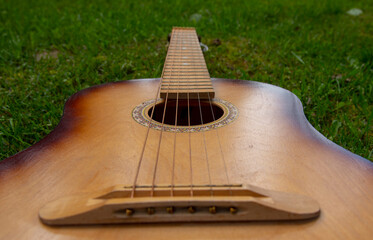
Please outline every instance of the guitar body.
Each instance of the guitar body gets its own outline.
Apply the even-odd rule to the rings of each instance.
[[[227,171],[230,183],[247,184],[278,191],[301,194],[315,199],[320,205],[321,213],[319,219],[290,222],[286,221],[254,222],[138,224],[51,227],[40,223],[38,212],[44,205],[55,199],[75,194],[96,192],[117,184],[132,185],[148,128],[134,121],[132,114],[133,109],[153,96],[160,79],[145,79],[112,83],[91,87],[72,96],[66,104],[60,124],[44,139],[35,145],[0,163],[0,239],[63,239],[67,238],[132,239],[165,239],[169,238],[188,239],[241,239],[245,238],[264,239],[371,239],[373,235],[373,164],[329,141],[312,127],[305,117],[299,99],[288,91],[271,85],[248,81],[217,79],[212,80],[218,98],[230,102],[238,109],[238,115],[234,121],[215,130],[191,133],[193,184],[209,184],[208,171],[213,184],[225,184]],[[163,132],[160,154],[155,180],[155,184],[168,184],[172,178],[174,139],[174,132]],[[137,185],[152,185],[157,148],[159,143],[159,130],[150,129],[143,161],[139,173]],[[174,171],[175,184],[190,184],[188,133],[178,133],[176,139],[176,157]],[[216,138],[216,130],[219,134],[226,164],[225,170]],[[203,133],[206,140],[209,165],[206,164],[203,141]]]

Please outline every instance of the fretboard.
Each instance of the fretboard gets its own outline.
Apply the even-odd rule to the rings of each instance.
[[[175,98],[184,99],[198,99],[196,98],[205,99],[213,98],[215,94],[213,88],[210,77],[203,55],[199,42],[197,34],[194,28],[186,28],[174,27],[172,31],[171,37],[161,79],[161,84],[160,97],[164,99],[177,99]]]

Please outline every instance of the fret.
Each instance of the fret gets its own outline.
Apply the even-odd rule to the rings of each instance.
[[[193,48],[197,49],[200,48],[199,42],[197,46],[197,42],[193,43],[195,42],[174,42],[176,43],[172,43],[169,45],[169,49],[170,47],[172,48],[170,49],[183,47],[188,48]]]
[[[209,92],[210,93],[214,93],[213,88],[197,89],[193,88],[185,89],[167,89],[167,87],[164,88],[166,89],[160,89],[166,92],[165,93],[169,92],[167,93],[171,94],[169,93],[190,93],[190,94],[194,93],[198,93],[200,94]],[[192,90],[197,90],[195,91],[190,91]],[[204,92],[199,92],[199,91],[203,91]],[[211,97],[211,94],[210,95]]]
[[[213,89],[212,86],[212,85],[203,86],[193,85],[180,86],[174,85],[163,85],[161,88],[161,90],[176,90],[178,89],[183,90],[200,89]]]
[[[170,81],[164,80],[163,83],[174,84],[180,84],[189,83],[187,84],[192,83],[190,84],[194,83],[207,84],[211,84],[211,81],[205,81],[195,80],[193,79],[181,81],[179,79],[175,79]]]
[[[170,63],[166,63],[165,66],[174,66],[185,67],[189,67],[196,66],[201,68],[206,69],[206,67],[205,63],[201,64],[195,64],[195,62],[168,62]]]
[[[169,42],[179,42],[183,41],[188,42],[199,42],[198,39],[199,38],[195,38],[179,37],[175,37]]]
[[[195,54],[200,53],[200,49],[196,48],[186,48],[182,49],[181,47],[176,47],[178,48],[172,48],[168,50],[169,53],[167,54],[172,54],[176,52],[179,52],[183,54],[188,55],[188,53],[193,54]],[[203,54],[199,54],[201,55],[202,58],[203,56]]]
[[[190,55],[195,56],[200,56],[201,59],[203,59],[203,55],[198,54],[198,53],[196,50],[195,52],[186,50],[184,51],[170,51],[170,55],[172,56],[173,55],[190,56]]]
[[[201,66],[206,67],[206,64],[204,62],[188,61],[189,62],[181,61],[167,61],[169,62],[165,65],[172,65],[176,66],[174,65],[185,66],[193,66],[193,65],[197,66]]]
[[[186,51],[194,53],[198,52],[198,54],[200,49],[196,48],[187,48],[183,47],[185,48],[180,47],[174,48],[170,47],[172,48],[169,48],[169,52],[173,52],[177,51],[184,52]]]
[[[190,57],[185,56],[181,57],[169,57],[168,59],[169,61],[178,60],[187,60],[194,61],[201,60],[202,62],[202,58],[198,57]]]
[[[207,81],[211,82],[211,80],[209,76],[210,75],[204,75],[200,76],[202,75],[194,76],[197,78],[182,78],[189,75],[171,75],[168,77],[174,77],[173,79],[167,78],[162,78],[162,80],[165,79],[167,81],[177,81],[179,79],[186,81],[190,81],[190,80],[198,78],[203,79]]]
[[[168,50],[170,51],[168,52],[173,53],[199,53],[199,49],[195,48],[191,49],[192,48],[172,48]]]
[[[204,61],[200,58],[195,58],[196,60],[185,58],[170,58],[167,60],[174,62],[189,62],[198,63],[202,63],[206,64],[205,61]]]
[[[186,92],[191,92],[192,89],[195,92],[204,91],[209,92],[213,91],[213,87],[211,86],[202,87],[194,86],[187,86],[183,87],[173,86],[165,86],[161,88],[161,91],[164,91],[166,94],[172,92],[183,92],[188,93]]]
[[[167,72],[168,73],[163,76],[170,77],[180,76],[184,77],[186,76],[203,77],[210,78],[210,75],[206,72],[186,71],[188,72],[180,72],[177,74],[172,74],[171,71],[167,71]],[[198,73],[196,74],[189,74],[191,73]]]
[[[173,61],[169,61],[169,63],[167,63],[167,66],[177,66],[175,65],[180,66],[188,67],[193,66],[197,66],[206,68],[206,66],[204,62],[188,61],[179,61],[175,60]]]
[[[164,64],[170,64],[175,63],[179,64],[182,63],[180,64],[186,63],[183,65],[196,64],[206,66],[206,65],[204,61],[196,60],[185,60],[181,59],[183,60],[177,59],[171,60],[167,59],[169,60]]]
[[[195,43],[190,44],[186,44],[184,41],[182,44],[177,43],[173,43],[171,47],[175,48],[178,47],[196,47],[195,44]]]
[[[178,40],[179,41],[198,41],[198,38],[196,37],[197,38],[185,36],[179,36],[173,35],[173,38],[171,38],[171,42],[174,41]]]
[[[196,50],[196,51],[200,50],[200,46],[199,45],[197,46],[192,46],[194,47],[190,46],[169,46],[168,51],[172,51],[176,49],[179,50]]]
[[[181,47],[179,46],[183,45],[183,47],[193,47],[195,48],[200,47],[200,44],[198,40],[194,41],[182,41],[176,40],[178,41],[171,41],[169,45],[169,47]]]
[[[193,77],[163,77],[163,79],[200,79],[209,80],[210,82],[210,78],[203,77],[199,78]]]
[[[175,46],[167,48],[170,50],[168,51],[176,49],[179,50],[199,50],[199,48],[195,47],[191,47],[181,46],[183,47],[179,46],[181,47]]]
[[[200,66],[202,68],[206,69],[206,65],[203,61],[203,63],[200,63],[193,61],[186,62],[182,61],[177,62],[173,61],[167,61],[165,64],[165,66],[172,65],[177,66],[175,65],[182,66]]]
[[[181,53],[179,54],[171,54],[167,56],[183,56],[181,57],[186,56],[201,56],[203,59],[203,55],[201,54],[184,54],[186,53],[182,54]]]
[[[171,77],[182,77],[189,76],[189,73],[188,75],[184,74],[178,75],[173,75],[171,74],[167,76],[168,78],[168,76]],[[195,77],[202,77],[209,78],[209,75],[195,75]],[[166,79],[169,80],[171,79]],[[191,79],[193,79],[192,77]]]
[[[173,28],[171,37],[161,79],[161,84],[160,95],[162,99],[168,96],[169,99],[185,99],[189,96],[191,100],[199,98],[202,99],[213,98],[215,93],[214,92],[213,87],[198,39],[197,35],[194,28]]]
[[[186,69],[206,69],[203,67],[198,67],[201,65],[180,65],[168,64],[164,67],[175,70],[182,69],[182,70]]]
[[[204,72],[202,73],[208,74],[208,71],[203,68],[199,67],[191,67],[173,66],[175,67],[170,66],[166,66],[165,68],[164,66],[164,72],[174,72],[176,74],[180,72],[183,73],[200,72]],[[191,76],[193,76],[192,74]]]
[[[167,93],[167,91],[170,90],[181,90],[179,91],[183,90],[185,91],[188,90],[213,90],[213,88],[211,87],[196,87],[192,88],[194,87],[177,88],[172,88],[162,87],[161,90],[165,91],[166,95]]]
[[[206,75],[204,76],[191,76],[191,77],[184,75],[179,76],[177,75],[169,75],[171,76],[167,76],[163,77],[163,80],[166,81],[170,81],[174,80],[174,79],[183,81],[187,81],[191,80],[191,79],[200,81],[202,80],[211,81],[211,78]]]
[[[175,64],[182,66],[189,66],[193,65],[206,67],[206,66],[205,62],[191,61],[186,62],[184,61],[169,61],[165,64],[168,65],[177,65]]]
[[[212,87],[212,85],[211,83],[207,83],[205,82],[201,83],[193,81],[182,83],[178,83],[180,82],[176,81],[171,83],[170,82],[163,84],[164,85],[161,87],[165,87],[170,86],[183,88],[184,87],[198,86],[199,87]]]
[[[187,59],[185,58],[199,59],[203,59],[202,56],[203,55],[193,54],[187,54],[189,55],[181,54],[171,54],[167,57],[166,58],[166,62],[168,59],[177,58],[182,58]]]
[[[180,71],[170,70],[166,70],[165,73],[165,77],[167,77],[174,76],[172,77],[179,76],[184,76],[207,77],[209,78],[210,77],[207,71],[190,71],[192,70],[186,71]]]
[[[181,83],[177,81],[169,82],[170,81],[166,82],[161,82],[163,83],[162,88],[170,86],[177,87],[181,87],[179,88],[186,87],[196,86],[201,87],[212,87],[212,86],[211,82],[207,82],[189,81],[185,81],[182,83]]]
[[[189,71],[191,70],[185,71],[181,71],[175,72],[171,70],[166,70],[163,72],[165,72],[164,76],[168,75],[173,76],[183,75],[183,77],[188,77],[186,76],[195,77],[206,77],[210,78],[210,76],[208,72],[206,71]],[[198,73],[196,74],[189,74],[191,73]],[[171,73],[174,72],[174,74]]]
[[[187,55],[183,55],[178,57],[172,57],[172,53],[171,55],[170,53],[169,58],[175,58],[190,59],[197,59],[204,60],[204,58],[202,56],[198,57],[191,56]]]
[[[211,76],[208,75],[201,75],[203,76],[199,75],[194,76],[197,77],[203,77],[207,78]],[[177,77],[181,76],[179,77],[182,77],[187,76],[185,75],[180,75],[178,76]],[[173,79],[172,80],[176,82],[177,82],[177,78]],[[175,77],[175,75],[171,75],[169,76]],[[188,78],[191,79],[195,79],[193,78]]]
[[[206,70],[202,71],[203,70],[199,71],[188,71],[190,70],[186,71],[182,71],[178,70],[179,71],[171,70],[165,70],[165,72],[173,72],[177,75],[179,73],[183,74],[196,73],[208,73]]]
[[[185,39],[197,39],[198,41],[198,37],[197,36],[189,35],[184,35],[175,34],[171,35],[175,38],[172,39],[178,39],[176,38]]]
[[[185,71],[185,70],[183,71],[179,70],[181,71],[169,70],[164,70],[165,73],[167,73],[167,75],[173,75],[171,76],[176,75],[177,77],[177,75],[194,76],[208,76],[209,78],[209,75],[207,71],[195,71],[189,70]],[[198,73],[196,74],[191,74],[193,73]],[[175,74],[172,74],[173,73]]]

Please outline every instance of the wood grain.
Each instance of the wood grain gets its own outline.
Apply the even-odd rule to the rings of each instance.
[[[162,239],[174,237],[181,239],[241,239],[245,238],[268,239],[370,239],[373,235],[373,164],[329,141],[314,129],[305,118],[300,101],[289,91],[267,84],[247,81],[216,79],[213,84],[218,97],[234,104],[239,110],[239,117],[231,124],[219,129],[224,155],[227,163],[230,182],[256,185],[268,189],[310,196],[318,202],[322,210],[321,215],[316,221],[284,222],[262,222],[187,224],[139,224],[84,227],[47,227],[38,220],[38,210],[48,202],[68,195],[90,193],[118,184],[128,185],[132,183],[145,134],[147,129],[132,119],[131,112],[135,106],[150,99],[159,83],[159,78],[112,83],[89,88],[72,96],[66,104],[64,114],[58,127],[42,141],[20,153],[0,163],[0,239],[67,239],[71,238],[102,239],[124,238],[129,239]],[[207,168],[204,157],[201,133],[192,133],[193,184],[208,184]],[[173,133],[164,132],[156,179],[157,184],[170,183],[172,160]],[[188,149],[182,147],[187,135],[180,132],[177,136],[177,145],[175,172],[175,184],[188,184],[190,180]],[[151,129],[143,163],[140,172],[138,184],[151,184],[156,149],[160,132]],[[212,182],[216,184],[226,183],[222,161],[218,151],[213,150],[217,147],[216,134],[209,130],[206,135]]]

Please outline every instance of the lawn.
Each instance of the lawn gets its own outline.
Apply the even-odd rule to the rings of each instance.
[[[303,103],[305,114],[312,125],[326,137],[345,148],[373,161],[373,139],[372,128],[373,110],[373,1],[326,0],[228,1],[127,1],[49,0],[34,1],[14,0],[0,0],[0,160],[8,157],[34,144],[48,134],[58,123],[63,111],[63,106],[68,97],[79,90],[101,83],[131,79],[160,77],[167,48],[167,36],[173,26],[194,26],[209,49],[204,55],[212,77],[245,79],[269,83],[288,89],[297,95]],[[353,8],[361,9],[362,13],[356,16],[346,13]]]

